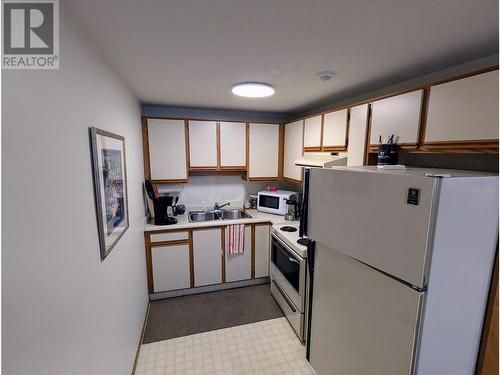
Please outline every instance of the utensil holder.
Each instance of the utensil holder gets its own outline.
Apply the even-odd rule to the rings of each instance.
[[[390,143],[386,143],[388,144],[379,144],[378,147],[378,165],[393,165],[397,164],[397,160],[398,156],[396,152],[396,144]]]

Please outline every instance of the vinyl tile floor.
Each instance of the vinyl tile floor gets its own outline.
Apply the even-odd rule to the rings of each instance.
[[[305,347],[298,339],[285,317],[258,322],[165,340],[141,345],[136,371],[136,375],[152,374],[157,375],[264,375],[316,375],[305,358]]]

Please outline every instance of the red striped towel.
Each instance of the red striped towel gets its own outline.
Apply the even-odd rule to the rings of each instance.
[[[237,224],[233,225],[227,225],[227,235],[228,241],[227,254],[236,254],[244,252],[245,244],[245,224]]]

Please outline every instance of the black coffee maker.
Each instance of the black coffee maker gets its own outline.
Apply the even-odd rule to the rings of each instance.
[[[153,204],[154,212],[154,225],[166,225],[177,224],[177,219],[173,216],[177,213],[175,207],[178,200],[178,196],[164,195],[159,194],[150,180],[145,180],[145,187],[148,197],[152,200]]]

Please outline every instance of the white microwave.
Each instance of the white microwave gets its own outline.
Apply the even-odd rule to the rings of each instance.
[[[263,212],[280,215],[284,215],[288,213],[289,205],[285,202],[293,197],[297,198],[297,194],[296,192],[281,190],[276,191],[264,191],[258,192],[257,205],[257,210]]]

